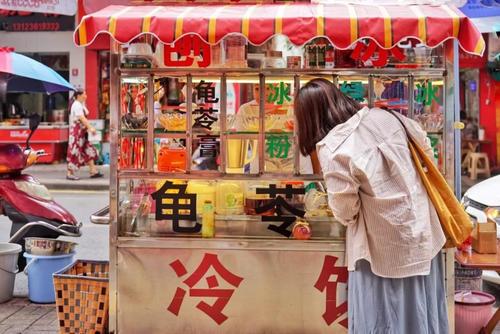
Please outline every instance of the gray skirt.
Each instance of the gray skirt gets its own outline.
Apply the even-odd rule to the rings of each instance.
[[[349,272],[348,287],[348,311],[349,333],[366,334],[448,334],[448,322],[442,258],[440,253],[432,260],[430,274],[426,276],[416,276],[398,279],[379,277],[372,273],[369,262],[365,260],[357,261],[355,272]]]

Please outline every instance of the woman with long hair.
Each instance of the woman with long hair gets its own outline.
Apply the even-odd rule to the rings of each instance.
[[[93,134],[97,131],[92,127],[87,118],[89,112],[85,105],[85,103],[87,96],[85,91],[81,90],[76,90],[73,96],[73,100],[70,106],[69,127],[69,139],[67,155],[67,180],[79,180],[75,173],[80,167],[86,164],[89,166],[90,176],[92,178],[102,177],[104,175],[98,171],[95,165],[95,160],[97,160],[98,156],[96,149],[91,145],[88,139],[88,132]]]
[[[316,171],[322,170],[328,193],[329,205],[338,221],[347,226],[346,239],[346,265],[349,271],[348,290],[348,317],[350,333],[406,333],[448,333],[447,313],[441,250],[445,242],[445,237],[435,210],[418,175],[410,155],[405,127],[428,154],[433,155],[425,133],[415,121],[379,108],[361,107],[358,102],[345,95],[332,83],[323,79],[314,79],[300,89],[295,98],[295,111],[298,129],[298,143],[301,153],[312,157]]]

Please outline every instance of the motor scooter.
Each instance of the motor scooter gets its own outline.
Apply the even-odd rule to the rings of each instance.
[[[46,155],[43,150],[36,151],[30,148],[29,141],[41,122],[39,115],[31,115],[29,120],[30,133],[26,142],[26,147],[24,151],[18,144],[0,144],[0,214],[7,216],[12,222],[9,242],[20,244],[25,250],[25,237],[57,238],[62,235],[66,236],[77,237],[81,235],[80,229],[82,224],[77,222],[74,216],[53,200],[47,188],[31,175],[21,173],[23,170],[34,164],[40,156]],[[19,256],[18,264],[21,271],[27,263],[23,256]]]

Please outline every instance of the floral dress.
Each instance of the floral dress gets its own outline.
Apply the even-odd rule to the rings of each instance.
[[[68,169],[72,171],[76,171],[82,166],[93,160],[97,160],[98,157],[96,149],[91,145],[88,139],[87,130],[85,126],[79,121],[79,117],[88,115],[88,111],[80,101],[75,100],[71,106],[70,117],[69,139],[67,157]]]

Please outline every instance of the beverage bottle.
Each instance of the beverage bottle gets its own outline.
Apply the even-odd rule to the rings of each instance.
[[[215,233],[215,215],[214,206],[211,200],[205,200],[204,203],[202,213],[202,228],[201,232],[203,238],[213,238]]]

